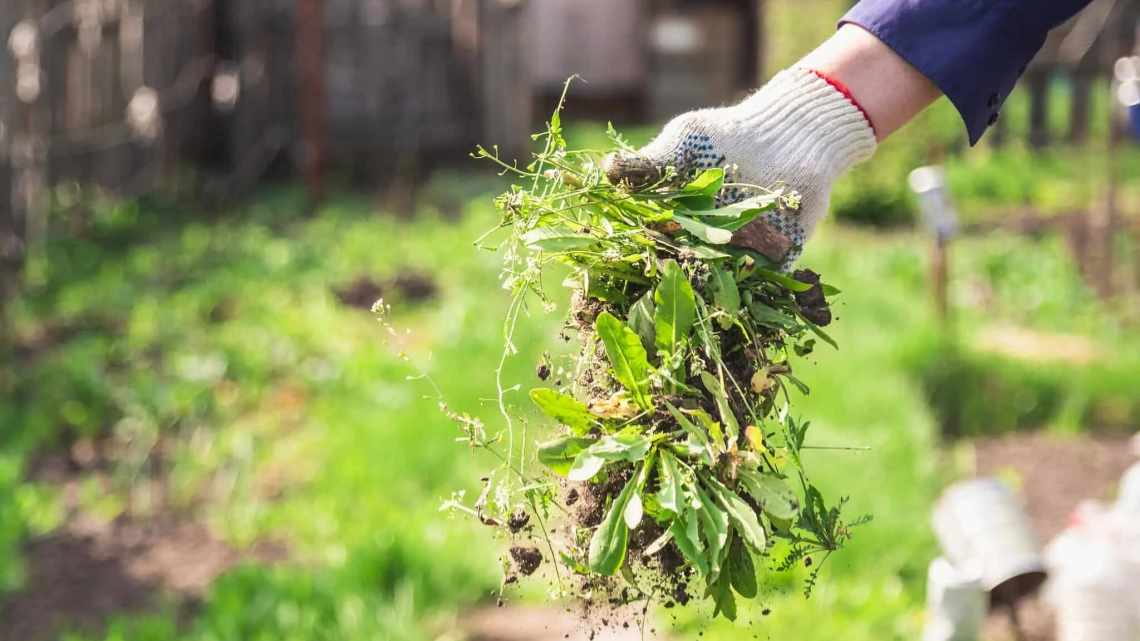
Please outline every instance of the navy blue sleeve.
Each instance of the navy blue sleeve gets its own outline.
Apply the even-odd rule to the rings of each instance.
[[[987,128],[997,120],[999,109],[1032,58],[1044,43],[1047,33],[1086,6],[1092,0],[862,0],[841,19],[840,24],[849,23],[857,25],[872,33],[932,81],[954,104],[966,125],[971,145],[975,144]]]

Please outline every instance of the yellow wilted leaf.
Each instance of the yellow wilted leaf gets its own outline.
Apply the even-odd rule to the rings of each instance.
[[[639,410],[630,400],[628,396],[623,392],[618,392],[606,399],[594,400],[589,402],[588,407],[590,412],[602,418],[621,419],[630,418],[636,415]]]
[[[760,452],[764,451],[764,437],[762,431],[754,425],[748,425],[745,429],[745,436],[754,451]]]
[[[761,368],[754,373],[751,379],[751,387],[754,392],[758,394],[762,394],[771,386],[772,382],[768,375],[768,372],[766,368]]]

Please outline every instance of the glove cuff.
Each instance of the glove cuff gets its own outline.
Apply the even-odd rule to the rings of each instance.
[[[738,133],[737,140],[755,149],[756,145],[776,149],[793,164],[833,179],[855,164],[871,157],[877,145],[873,126],[864,112],[842,85],[806,68],[792,67],[777,74],[765,86],[737,105],[722,112],[725,117],[733,120]],[[745,148],[741,150],[741,157],[747,157]]]

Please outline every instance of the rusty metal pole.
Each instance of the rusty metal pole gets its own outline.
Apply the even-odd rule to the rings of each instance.
[[[296,15],[296,60],[298,69],[297,102],[300,127],[301,149],[300,158],[301,168],[311,205],[315,206],[324,198],[324,171],[327,158],[327,105],[324,66],[324,0],[297,0]]]

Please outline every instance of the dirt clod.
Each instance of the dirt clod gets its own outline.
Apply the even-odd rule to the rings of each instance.
[[[791,275],[798,281],[813,285],[808,291],[794,293],[794,296],[803,316],[818,326],[825,326],[831,323],[832,317],[830,309],[824,295],[819,274],[809,269],[799,269]]]
[[[530,515],[524,510],[518,509],[508,518],[508,527],[512,533],[517,533],[527,526],[530,520]]]
[[[540,565],[543,559],[541,552],[536,547],[522,546],[515,546],[510,548],[509,552],[519,572],[524,575],[528,576],[534,573]]]

